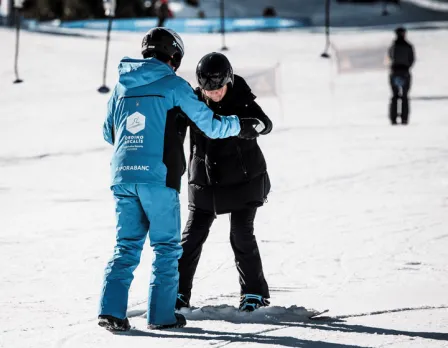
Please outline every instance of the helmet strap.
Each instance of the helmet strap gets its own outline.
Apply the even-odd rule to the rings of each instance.
[[[171,64],[173,65],[174,69],[174,71],[178,71],[176,70],[180,67],[181,61],[181,57],[179,53],[175,53],[171,58]]]

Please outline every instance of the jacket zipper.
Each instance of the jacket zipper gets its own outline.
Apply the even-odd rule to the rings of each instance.
[[[211,190],[212,200],[213,207],[213,211],[216,215],[216,203],[215,190],[215,186],[216,182],[210,176],[206,174],[208,178],[207,180],[208,184],[205,186],[209,186]],[[207,163],[206,159],[204,157],[204,164],[207,172],[208,168],[210,167]]]
[[[248,174],[247,176],[247,169],[245,165],[243,160],[242,155],[241,149],[239,145],[235,146],[237,147],[238,156],[245,176],[247,178]]]
[[[216,204],[215,193],[213,187],[213,185],[211,191],[212,195],[213,207],[213,211],[216,215]]]

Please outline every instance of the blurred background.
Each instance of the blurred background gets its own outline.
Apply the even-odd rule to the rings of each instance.
[[[116,18],[126,18],[159,17],[161,7],[168,6],[168,18],[210,18],[220,16],[223,5],[226,17],[277,17],[302,19],[306,25],[320,26],[325,24],[325,0],[156,0],[116,0]],[[334,0],[327,3],[331,3],[331,26],[354,26],[442,20],[448,19],[448,0]],[[21,13],[23,18],[41,21],[51,21],[55,20],[66,21],[89,19],[99,19],[105,17],[102,0],[31,0],[19,1],[22,8]],[[0,0],[0,16],[3,24],[12,25],[14,20],[11,9],[15,6],[13,0]]]

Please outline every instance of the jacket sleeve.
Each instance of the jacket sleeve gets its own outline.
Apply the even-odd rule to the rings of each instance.
[[[213,139],[222,138],[239,135],[241,129],[238,117],[234,115],[225,117],[214,114],[213,111],[208,108],[206,104],[198,100],[198,98],[191,87],[185,80],[181,82],[174,92],[175,104],[181,108],[182,110],[195,125],[208,137]]]
[[[273,127],[272,122],[268,116],[264,112],[260,106],[255,102],[256,96],[252,93],[251,89],[245,80],[245,79],[238,75],[235,75],[234,90],[233,94],[234,98],[233,102],[236,107],[238,117],[241,119],[248,118],[254,118],[260,121],[264,127],[260,134],[265,135],[270,133]]]
[[[388,50],[388,56],[391,62],[393,62],[394,56],[394,52],[395,46],[394,44],[390,46]]]
[[[114,130],[113,117],[115,106],[115,93],[112,93],[112,95],[108,102],[107,113],[106,119],[103,126],[103,136],[104,138],[109,144],[114,145],[115,136],[114,134]]]
[[[410,45],[410,67],[414,65],[413,64],[415,63],[415,53],[414,49],[412,45]]]
[[[244,111],[240,117],[241,118],[255,118],[262,122],[264,126],[264,128],[260,133],[261,135],[265,135],[270,133],[272,131],[273,125],[273,124],[269,117],[265,114],[261,107],[254,101],[252,101],[244,106]]]

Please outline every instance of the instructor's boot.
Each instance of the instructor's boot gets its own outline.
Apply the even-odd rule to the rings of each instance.
[[[155,324],[148,324],[148,329],[155,330],[169,329],[176,328],[181,328],[185,326],[186,325],[186,321],[185,317],[182,314],[176,313],[175,312],[176,322],[172,324],[163,324],[159,325]]]
[[[99,318],[98,325],[112,332],[120,332],[129,331],[131,327],[128,318],[121,319],[113,316],[107,315],[99,315],[98,320]]]

